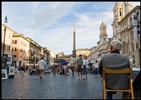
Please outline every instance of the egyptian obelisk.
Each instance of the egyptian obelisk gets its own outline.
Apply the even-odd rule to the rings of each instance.
[[[75,37],[76,29],[75,24],[74,22],[74,26],[73,39],[73,57],[76,57],[76,35]]]

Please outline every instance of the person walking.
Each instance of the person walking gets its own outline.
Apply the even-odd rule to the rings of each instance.
[[[54,75],[55,74],[56,74],[57,63],[54,62],[54,63],[51,68]]]
[[[24,76],[25,68],[25,63],[23,63],[21,67],[22,75],[23,76]]]
[[[87,68],[89,63],[89,59],[88,61],[87,56],[84,56],[83,63],[83,70],[82,71],[83,75],[83,79],[87,78]]]
[[[126,56],[120,54],[120,51],[122,47],[122,42],[118,40],[112,40],[110,46],[110,54],[108,54],[102,57],[99,65],[99,73],[102,77],[103,67],[105,67],[113,69],[118,69],[131,67],[130,66],[129,58]],[[119,89],[128,89],[129,85],[128,87],[129,83],[129,79],[128,75],[124,74],[119,75],[107,74],[105,78],[106,86],[107,89],[113,89],[113,90],[117,89],[121,90]],[[107,92],[106,97],[106,99],[112,99],[113,94],[117,93],[115,92]]]
[[[98,69],[99,65],[97,60],[96,59],[94,66],[94,73],[96,77],[98,73]]]
[[[77,69],[78,75],[78,79],[79,81],[82,77],[82,73],[83,65],[82,67],[83,63],[82,55],[79,55],[79,58],[77,60]]]
[[[44,73],[44,69],[46,68],[46,63],[43,57],[40,57],[42,58],[38,61],[39,71],[39,76],[41,80]]]
[[[76,62],[74,57],[71,57],[70,68],[72,72],[72,75],[74,75],[74,69]]]

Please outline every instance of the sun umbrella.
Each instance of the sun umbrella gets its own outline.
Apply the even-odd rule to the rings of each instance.
[[[60,63],[63,65],[65,65],[69,63],[65,61]]]
[[[54,61],[56,62],[54,63],[58,63],[61,62],[59,63],[66,62],[66,60],[64,59],[58,59]]]

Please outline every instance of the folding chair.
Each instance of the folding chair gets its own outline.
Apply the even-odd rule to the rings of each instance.
[[[128,98],[129,100],[131,96],[131,99],[134,99],[133,87],[132,82],[133,82],[132,79],[132,68],[117,69],[111,69],[103,67],[103,74],[102,78],[103,84],[103,98],[106,99],[106,93],[109,92],[128,92]],[[129,88],[126,90],[114,90],[106,89],[105,75],[106,74],[129,74],[129,81],[130,79],[129,84]]]

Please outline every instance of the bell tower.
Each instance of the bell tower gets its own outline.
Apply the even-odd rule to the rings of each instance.
[[[129,13],[134,7],[128,2],[124,2],[124,9],[125,15]]]
[[[103,23],[103,19],[100,27],[100,37],[99,35],[100,39],[100,43],[106,42],[107,40],[107,34],[106,29],[107,25],[106,27],[105,23]]]
[[[116,39],[117,38],[117,34],[119,30],[118,29],[118,23],[125,15],[125,10],[124,3],[122,2],[116,2],[116,3],[113,9],[113,19],[114,17],[112,25],[113,29],[113,39]]]

